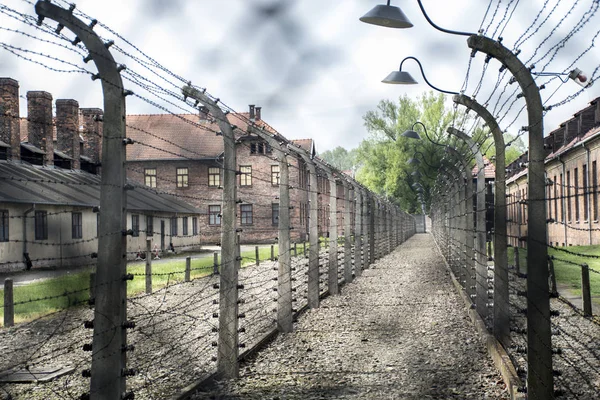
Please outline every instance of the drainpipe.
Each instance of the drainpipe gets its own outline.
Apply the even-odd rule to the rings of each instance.
[[[564,195],[561,198],[561,219],[564,226],[564,243],[565,247],[568,246],[567,235],[566,207],[566,199]],[[566,187],[564,183],[566,179],[566,165],[560,154],[557,159],[562,165],[562,172],[563,180],[561,183],[562,188]],[[564,189],[560,189],[564,193]]]
[[[29,256],[27,243],[27,215],[33,211],[35,210],[35,204],[32,204],[31,208],[28,209],[24,211],[23,216],[23,254],[25,265],[27,270],[30,270],[32,268],[32,264],[31,260]]]
[[[590,161],[590,150],[585,141],[581,144],[586,151],[586,162],[587,166],[586,175],[586,186],[584,196],[586,196],[587,202],[587,210],[588,222],[589,230],[588,228],[589,236],[589,245],[592,245],[592,222],[591,205],[590,190],[589,192],[590,182],[590,170],[591,166]]]

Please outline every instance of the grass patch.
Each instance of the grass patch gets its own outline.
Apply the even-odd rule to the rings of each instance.
[[[90,271],[85,271],[31,283],[14,288],[15,316],[15,323],[25,322],[73,306],[85,304],[89,298]],[[168,285],[184,281],[185,275],[185,259],[152,263],[152,282],[153,290],[157,290]],[[134,274],[134,279],[128,282],[128,297],[145,292],[145,262],[128,263],[127,269],[128,273]],[[210,275],[213,271],[213,256],[202,258],[191,258],[191,279],[195,279]],[[255,265],[255,250],[242,252],[242,266]],[[261,262],[270,259],[271,254],[270,246],[261,246],[258,251]],[[0,290],[0,327],[4,321],[4,290]],[[278,248],[275,244],[274,252],[276,258],[278,255]]]
[[[600,258],[594,258],[570,254],[553,248],[548,248],[548,255],[555,257],[554,262],[554,268],[558,285],[567,285],[576,295],[581,295],[581,267],[570,263],[582,264],[584,263],[589,266],[590,270],[600,271]],[[581,246],[559,247],[572,252],[600,257],[600,245],[592,246]],[[600,296],[600,274],[590,271],[590,287],[592,297]],[[520,268],[522,272],[527,272],[526,253],[526,249],[520,248],[519,250]],[[509,246],[508,251],[509,263],[514,263],[514,248]]]

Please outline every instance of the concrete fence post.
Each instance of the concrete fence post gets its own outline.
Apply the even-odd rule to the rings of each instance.
[[[361,243],[362,237],[362,225],[361,221],[362,217],[362,196],[360,188],[356,185],[354,185],[355,204],[354,211],[354,270],[357,277],[361,275],[362,271],[362,247]]]
[[[11,278],[6,278],[4,285],[4,327],[10,327],[14,325],[14,304],[13,281]]]
[[[125,114],[125,96],[130,93],[124,91],[119,69],[107,46],[89,26],[74,16],[72,10],[67,10],[45,1],[38,1],[34,7],[40,21],[47,17],[73,32],[85,46],[97,69],[102,86],[104,105],[104,132],[102,142],[102,168],[100,198],[100,211],[98,250],[98,259],[96,275],[97,284],[101,289],[96,293],[93,344],[90,391],[90,399],[117,399],[126,394],[126,378],[122,371],[126,369],[127,352],[122,350],[126,344],[126,297],[127,293],[126,266],[126,194],[124,188],[126,179],[125,166]]]
[[[279,159],[280,172],[279,185],[279,231],[278,238],[279,244],[278,267],[278,295],[277,322],[278,330],[285,333],[292,332],[293,328],[292,286],[291,263],[290,250],[282,251],[280,249],[290,249],[290,220],[289,167],[286,155],[282,153]],[[296,250],[296,244],[294,244],[294,253]],[[271,248],[273,258],[273,245]]]
[[[353,194],[351,191],[350,185],[348,181],[343,181],[345,203],[344,216],[344,274],[346,283],[352,282],[354,275],[352,271],[351,250],[351,239],[352,235],[351,228],[351,206],[352,202],[351,197]]]
[[[329,231],[330,235],[329,239],[330,243],[329,250],[328,281],[328,287],[329,293],[333,295],[339,293],[338,282],[338,248],[337,205],[337,182],[330,168],[326,171],[329,182],[330,190]]]
[[[146,243],[146,249],[145,272],[145,293],[149,294],[152,293],[152,264],[151,249],[152,251],[151,244],[152,240],[147,238]]]
[[[320,276],[319,265],[319,252],[320,248],[319,243],[318,220],[318,187],[316,166],[312,159],[307,155],[302,154],[303,159],[307,165],[309,174],[309,250],[308,281],[307,295],[309,308],[318,308],[320,300],[319,280]]]
[[[369,217],[369,265],[374,263],[375,259],[375,233],[376,203],[374,198],[371,193],[369,200],[369,211],[368,209]]]
[[[471,35],[466,42],[471,49],[482,52],[500,62],[509,70],[520,87],[526,102],[528,117],[527,131],[529,135],[528,152],[528,183],[527,262],[527,338],[528,354],[535,355],[527,358],[527,395],[532,400],[550,399],[554,397],[554,383],[552,363],[552,348],[550,302],[550,297],[548,281],[547,250],[546,199],[545,157],[543,127],[543,106],[539,89],[532,75],[531,69],[526,67],[517,56],[499,42],[481,35]]]
[[[255,258],[256,266],[258,266],[260,265],[259,246],[255,246]]]
[[[190,282],[191,278],[191,257],[187,256],[186,259],[185,267],[184,280],[186,282]]]
[[[238,353],[239,355],[238,311],[239,307],[238,302],[239,296],[238,275],[241,264],[241,258],[239,252],[239,244],[236,213],[237,205],[237,195],[236,174],[238,170],[236,155],[236,141],[232,126],[225,113],[218,104],[218,100],[213,100],[205,92],[187,85],[182,90],[184,97],[190,97],[205,105],[215,118],[223,136],[224,150],[223,172],[221,244],[221,257],[220,280],[218,346],[217,371],[220,376],[227,379],[234,379],[238,377],[239,371]]]
[[[273,243],[270,247],[270,261],[274,261],[275,259],[274,250],[274,246]]]

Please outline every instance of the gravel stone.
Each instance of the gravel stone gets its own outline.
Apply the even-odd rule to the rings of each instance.
[[[211,391],[196,393],[194,399],[468,399],[509,399],[504,383],[487,354],[484,343],[468,317],[464,304],[454,289],[447,271],[430,235],[421,234],[413,237],[390,254],[379,260],[352,283],[343,287],[340,295],[329,297],[323,301],[320,308],[308,311],[299,318],[293,333],[279,336],[252,359],[242,364],[239,380],[219,381]]]

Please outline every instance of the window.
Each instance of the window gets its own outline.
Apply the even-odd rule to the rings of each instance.
[[[578,172],[578,168],[575,168],[573,177],[574,181],[574,190],[575,194],[574,198],[575,204],[575,219],[577,223],[580,219],[580,215],[579,198],[579,191]]]
[[[271,181],[272,185],[277,186],[279,185],[280,175],[280,166],[278,165],[272,165],[271,168]]]
[[[240,166],[240,186],[251,186],[252,184],[252,167],[250,166]]]
[[[557,222],[558,220],[558,199],[557,182],[557,178],[558,177],[554,176],[553,183],[554,207],[554,222]]]
[[[593,220],[596,221],[598,220],[598,183],[597,166],[596,161],[592,161],[592,206]]]
[[[572,217],[571,196],[571,186],[570,171],[566,171],[566,184],[567,194],[566,198],[567,206],[567,221],[571,223]]]
[[[307,188],[307,172],[303,164],[300,164],[299,169],[299,186],[304,189]]]
[[[0,242],[8,242],[9,240],[9,214],[8,210],[0,210]]]
[[[267,144],[263,142],[253,142],[255,143],[250,143],[250,154],[267,154],[272,153],[272,148]]]
[[[82,213],[78,212],[73,212],[72,215],[72,238],[75,239],[81,239],[82,237]]]
[[[47,211],[36,211],[34,219],[35,221],[35,240],[47,240],[48,238]]]
[[[176,168],[176,176],[177,188],[186,188],[190,185],[188,185],[189,172],[188,168]]]
[[[253,221],[253,216],[252,205],[250,204],[242,204],[240,207],[240,211],[241,211],[240,215],[241,219],[240,221],[241,225],[252,225]]]
[[[218,187],[221,185],[220,182],[220,169],[217,167],[209,167],[208,170],[209,183],[208,184],[209,187]]]
[[[151,215],[147,216],[146,217],[146,236],[149,237],[153,236],[153,216]]]
[[[192,220],[192,233],[194,236],[198,235],[198,222],[197,217],[193,217]]]
[[[132,236],[135,237],[139,237],[139,216],[138,214],[134,214],[131,216]]]
[[[220,225],[221,223],[221,206],[219,205],[209,205],[209,225]]]
[[[145,185],[152,188],[156,188],[157,187],[157,183],[156,178],[157,180],[157,175],[156,168],[148,168],[144,169],[144,175]]]
[[[583,205],[584,221],[588,221],[588,208],[589,204],[588,193],[588,175],[587,166],[588,165],[584,164],[582,170],[582,185],[583,201]]]
[[[563,175],[561,172],[560,177],[560,196],[561,200],[560,207],[560,218],[561,222],[564,222],[565,218],[564,203],[564,186]]]
[[[178,235],[178,221],[177,217],[172,217],[171,220],[171,236],[174,237]]]
[[[188,231],[188,217],[183,217],[182,220],[182,232],[183,236],[187,236],[189,234]]]
[[[272,224],[274,225],[278,225],[279,223],[279,204],[277,203],[272,203]]]

